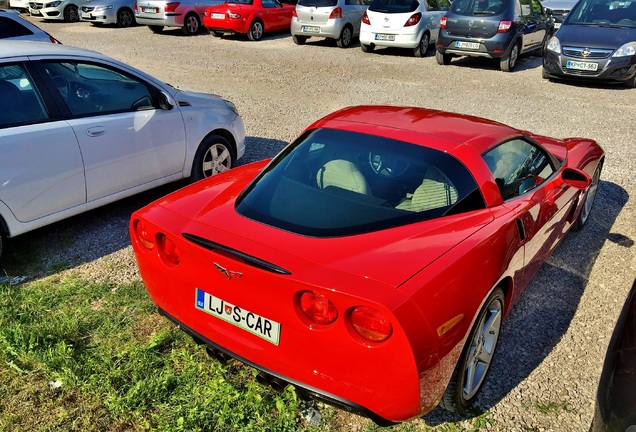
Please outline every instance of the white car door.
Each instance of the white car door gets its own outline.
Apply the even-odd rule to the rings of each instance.
[[[92,201],[173,175],[182,173],[185,159],[185,131],[183,119],[179,109],[165,110],[157,107],[156,94],[150,85],[139,78],[105,65],[85,62],[49,61],[44,66],[58,88],[72,116],[68,121],[77,136],[85,168],[87,202]]]
[[[78,142],[72,128],[63,120],[56,121],[52,119],[33,83],[31,77],[20,62],[13,64],[0,64],[0,201],[9,208],[15,219],[21,222],[29,222],[85,203],[86,199],[83,164]]]

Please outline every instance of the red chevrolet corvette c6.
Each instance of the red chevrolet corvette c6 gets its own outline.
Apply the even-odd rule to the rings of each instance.
[[[290,29],[292,16],[295,5],[280,2],[276,0],[228,0],[224,3],[215,5],[205,10],[203,20],[203,24],[216,36],[220,36],[225,33],[236,34],[246,34],[250,40],[256,41],[260,40],[265,32],[269,32]]]
[[[245,165],[193,184],[151,204],[133,214],[130,227],[133,247],[146,288],[161,312],[221,358],[233,357],[261,370],[261,380],[280,387],[292,383],[301,396],[318,399],[367,416],[382,425],[418,417],[438,405],[462,413],[472,404],[481,388],[495,352],[503,320],[536,271],[570,229],[580,229],[588,220],[599,182],[605,152],[595,141],[581,138],[554,139],[519,130],[489,120],[428,109],[385,106],[359,106],[337,111],[312,124],[274,159]]]

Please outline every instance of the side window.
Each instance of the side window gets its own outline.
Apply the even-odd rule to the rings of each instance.
[[[148,85],[137,78],[116,70],[92,63],[74,62],[45,62],[44,67],[73,116],[96,115],[119,112],[134,111],[142,109],[154,109],[153,98]]]
[[[24,26],[12,19],[4,17],[0,17],[0,39],[12,37],[16,37],[33,35],[33,32],[28,29]]]
[[[515,139],[506,142],[485,153],[483,157],[495,179],[504,200],[509,199],[539,185],[555,171],[547,154],[540,148],[522,139]],[[530,183],[524,182],[530,178]],[[521,191],[522,182],[524,185]]]
[[[426,6],[427,10],[431,11],[435,11],[439,10],[436,0],[428,0],[424,3],[426,3]]]
[[[38,122],[48,119],[48,115],[45,109],[42,101],[32,82],[31,78],[26,71],[21,65],[0,65],[0,128],[5,127]]]
[[[274,8],[278,7],[278,3],[274,0],[262,0],[262,6],[265,8]]]
[[[532,13],[531,0],[520,0],[521,10],[521,15],[524,16],[528,16],[532,15]]]

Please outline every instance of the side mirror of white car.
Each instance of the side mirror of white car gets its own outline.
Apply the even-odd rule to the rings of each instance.
[[[163,91],[162,90],[159,94],[159,107],[164,110],[171,110],[173,109],[175,105],[175,101],[174,100],[170,95]]]

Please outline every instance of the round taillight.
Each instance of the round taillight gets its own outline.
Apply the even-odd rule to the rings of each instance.
[[[137,220],[134,225],[134,229],[137,240],[140,245],[148,250],[152,250],[155,245],[153,236],[149,233],[143,221]]]
[[[333,323],[338,318],[338,312],[336,306],[324,295],[311,291],[306,291],[301,294],[299,302],[301,311],[310,321],[317,324],[326,325]]]
[[[375,342],[381,342],[386,340],[392,335],[392,325],[388,317],[383,313],[373,308],[365,306],[358,306],[351,313],[350,320],[352,326],[358,334],[367,340]]]
[[[177,266],[180,262],[180,256],[178,248],[170,238],[163,234],[159,234],[158,238],[159,252],[161,257],[167,265],[172,266]]]

